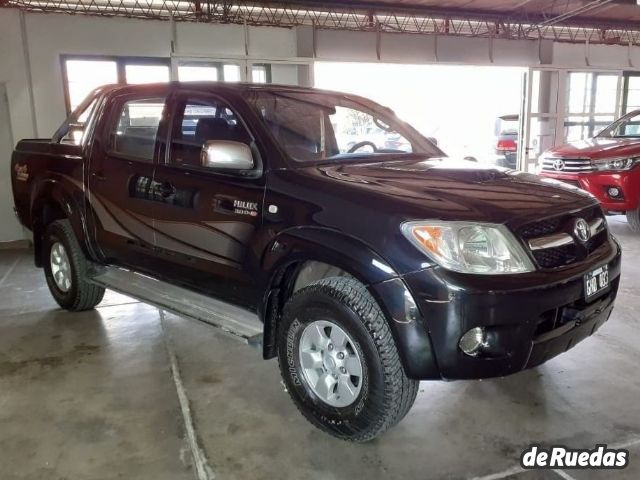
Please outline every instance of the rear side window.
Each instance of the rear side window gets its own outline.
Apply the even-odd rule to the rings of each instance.
[[[159,124],[162,118],[165,106],[164,98],[150,98],[130,100],[123,104],[116,119],[116,124],[113,131],[111,149],[113,153],[119,154],[141,160],[152,162],[153,160]]]

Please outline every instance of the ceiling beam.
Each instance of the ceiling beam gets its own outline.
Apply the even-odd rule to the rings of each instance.
[[[640,45],[640,23],[609,22],[593,19],[576,18],[576,10],[548,19],[538,13],[534,16],[527,12],[518,15],[511,11],[502,14],[433,8],[397,7],[390,5],[384,8],[372,8],[375,4],[366,2],[300,1],[234,1],[192,0],[188,1],[160,0],[0,0],[5,2],[4,6],[35,12],[56,12],[100,16],[168,20],[207,23],[229,23],[283,27],[312,26],[318,29],[323,29],[445,35],[492,38],[525,39],[529,40],[546,39],[578,43],[612,43]],[[588,3],[593,9],[600,8],[605,4],[601,1]]]

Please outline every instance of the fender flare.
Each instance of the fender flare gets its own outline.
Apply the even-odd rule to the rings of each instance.
[[[298,227],[283,231],[270,242],[263,257],[262,267],[268,279],[264,289],[265,294],[259,308],[259,316],[264,321],[263,354],[264,359],[276,357],[277,349],[277,322],[285,302],[292,290],[291,279],[295,277],[295,269],[307,261],[317,261],[330,264],[348,273],[365,285],[388,319],[405,371],[409,377],[417,379],[440,378],[428,329],[417,308],[409,313],[407,309],[413,298],[401,276],[390,267],[389,263],[365,242],[337,231],[318,227]]]
[[[44,233],[42,223],[42,215],[46,206],[54,207],[69,220],[80,245],[88,259],[97,259],[96,253],[91,244],[85,215],[88,202],[83,191],[72,185],[65,185],[64,179],[55,177],[37,179],[32,190],[30,205],[30,215],[33,228],[33,237],[35,262],[38,267],[42,266],[41,251],[42,237]]]

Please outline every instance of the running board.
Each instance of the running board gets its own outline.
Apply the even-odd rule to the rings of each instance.
[[[197,320],[221,329],[225,332],[240,338],[250,345],[262,348],[262,340],[263,326],[256,314],[238,307],[186,289],[141,274],[117,267],[101,267],[89,280],[93,283],[157,307],[177,315]]]

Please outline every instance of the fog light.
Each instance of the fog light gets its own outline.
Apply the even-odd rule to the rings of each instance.
[[[484,327],[475,327],[464,334],[459,341],[459,348],[466,354],[474,357],[478,355],[486,344],[486,332]]]
[[[620,196],[621,192],[620,192],[619,188],[615,187],[609,187],[607,191],[608,195],[613,198],[616,198]]]

